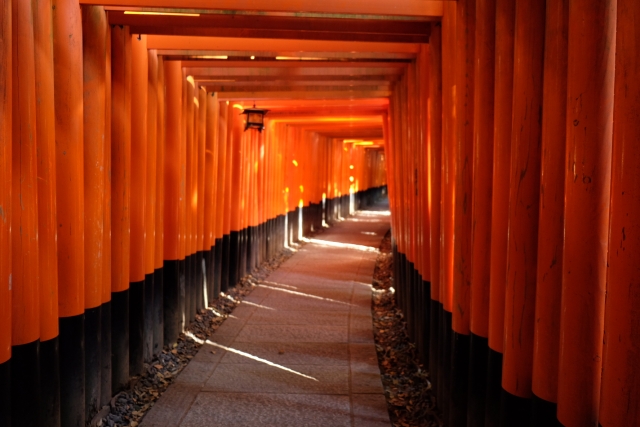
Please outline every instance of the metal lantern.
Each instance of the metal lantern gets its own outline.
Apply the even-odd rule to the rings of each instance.
[[[247,115],[246,120],[245,131],[251,128],[256,129],[261,132],[264,128],[264,115],[270,110],[255,108],[255,104],[253,108],[246,109],[245,108],[241,114]]]

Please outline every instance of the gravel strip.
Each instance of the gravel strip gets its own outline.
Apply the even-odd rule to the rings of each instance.
[[[425,427],[442,426],[429,378],[429,374],[419,360],[415,345],[409,339],[403,314],[396,305],[393,286],[393,255],[391,251],[390,231],[382,241],[374,272],[372,309],[374,328],[374,336],[383,385],[393,427]]]

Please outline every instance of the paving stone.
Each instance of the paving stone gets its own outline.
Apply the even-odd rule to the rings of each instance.
[[[321,312],[303,311],[279,311],[275,312],[263,311],[258,311],[248,320],[247,324],[269,324],[292,325],[314,325],[337,326],[347,327],[349,323],[349,312],[337,312],[333,311],[329,312],[319,311]]]
[[[260,364],[218,364],[213,374],[204,386],[204,390],[211,391],[245,393],[251,392],[258,393],[342,394],[349,395],[349,368],[345,366],[321,366],[315,365],[311,366],[299,365],[288,367],[279,364],[275,366],[262,363]]]
[[[383,394],[354,394],[351,398],[353,410],[353,427],[391,427],[386,400]]]
[[[180,427],[240,426],[245,427],[281,427],[285,426],[324,427],[351,427],[349,396],[333,395],[277,394],[211,393],[203,392],[199,394],[192,408]]]
[[[180,422],[191,406],[201,388],[190,385],[174,383],[167,390],[160,398],[149,413],[143,418],[142,427],[174,427],[180,425]]]
[[[346,343],[348,340],[348,332],[345,327],[337,326],[303,325],[265,325],[247,324],[236,337],[236,342],[296,342],[319,343],[334,343],[341,342]]]
[[[289,367],[298,365],[348,366],[350,353],[348,344],[338,343],[251,343],[237,342],[232,345],[233,349],[252,355],[258,358]],[[262,362],[231,351],[226,352],[220,363],[251,364],[258,364]]]

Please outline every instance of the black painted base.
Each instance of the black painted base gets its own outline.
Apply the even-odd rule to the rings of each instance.
[[[225,293],[229,290],[230,274],[230,258],[231,238],[230,234],[224,234],[222,240],[221,268],[221,274],[220,291]]]
[[[429,367],[429,360],[430,354],[429,347],[431,342],[430,338],[431,334],[431,282],[423,280],[421,287],[421,321],[422,325],[421,330],[421,337],[420,358],[425,367]]]
[[[145,284],[143,280],[139,282],[131,282],[129,290],[129,376],[135,376],[142,374],[144,361],[144,306]]]
[[[440,322],[442,306],[438,301],[432,300],[430,302],[430,325],[429,348],[429,362],[428,367],[430,375],[430,380],[434,389],[437,390],[439,386],[437,379],[437,372],[439,360],[439,344]]]
[[[163,308],[164,290],[164,268],[157,268],[154,272],[153,312],[152,316],[153,324],[153,341],[152,354],[155,355],[159,354],[162,350],[164,341],[164,312]]]
[[[562,427],[562,423],[559,422],[557,418],[557,404],[552,402],[547,401],[538,397],[534,393],[532,400],[531,423],[531,427]]]
[[[500,421],[502,384],[502,369],[503,357],[502,353],[497,352],[490,348],[489,347],[487,361],[487,376],[485,422],[485,427],[500,427]]]
[[[237,280],[235,284],[239,283],[241,279],[245,276],[247,269],[247,259],[248,237],[248,231],[246,228],[239,231],[238,254],[238,275]]]
[[[85,315],[81,314],[76,316],[61,318],[59,320],[60,388],[60,403],[61,425],[65,427],[84,427],[85,423],[85,344],[84,340],[85,334]],[[12,381],[17,381],[14,376]]]
[[[179,260],[165,260],[163,271],[163,319],[164,326],[163,333],[163,345],[168,346],[176,342],[180,332],[180,316],[179,301],[180,289],[179,264]]]
[[[85,406],[85,421],[90,421],[100,408],[99,406],[101,387],[101,356],[102,352],[101,341],[101,307],[90,308],[85,310]]]
[[[443,310],[442,333],[442,351],[440,359],[441,361],[441,367],[438,380],[442,387],[438,394],[438,399],[441,404],[442,413],[443,420],[449,420],[450,408],[451,386],[452,337],[452,313],[445,310]]]
[[[41,396],[40,396],[39,425],[43,426],[60,427],[60,373],[59,368],[60,364],[59,351],[59,337],[56,338],[41,342],[40,345],[40,388]]]
[[[0,364],[0,427],[11,427],[11,359],[10,359]]]
[[[501,393],[501,402],[500,425],[502,427],[530,426],[531,418],[531,408],[532,400],[527,398],[522,398],[511,394],[503,389]]]
[[[240,231],[230,231],[229,262],[229,280],[228,287],[231,288],[235,286],[239,281],[239,274],[240,264],[239,260],[240,256]]]
[[[221,273],[222,267],[223,247],[222,238],[220,238],[215,240],[215,250],[213,280],[213,291],[212,298],[218,298],[220,293],[221,287]]]
[[[144,311],[143,315],[144,329],[143,334],[144,338],[143,345],[143,358],[144,362],[150,362],[153,357],[153,342],[154,320],[154,289],[155,285],[153,272],[145,275],[144,296]]]
[[[470,337],[469,335],[460,334],[454,331],[452,336],[451,377],[451,389],[449,426],[454,427],[466,427],[467,421],[468,387],[469,381],[469,359]]]
[[[111,301],[102,304],[101,309],[101,387],[99,408],[101,408],[109,403],[112,396],[112,380],[111,357],[112,351],[111,338],[111,326],[112,320],[111,315],[112,305]]]
[[[130,289],[112,293],[111,309],[111,355],[112,377],[112,394],[115,394],[125,389],[129,381],[129,299]]]
[[[194,315],[205,307],[204,302],[204,287],[205,283],[204,279],[206,271],[205,265],[203,265],[205,254],[203,251],[198,251],[195,255],[194,267],[195,271],[195,290],[194,294],[195,298]]]
[[[12,346],[12,358],[11,373],[12,377],[11,390],[12,426],[17,427],[38,427],[39,423],[39,415],[38,410],[40,406],[39,398],[40,376],[39,351],[40,342],[37,340],[30,343],[14,346]]]
[[[195,254],[186,255],[185,262],[185,303],[184,307],[185,313],[185,328],[195,317],[195,287],[196,289],[195,280]]]
[[[187,262],[186,258],[178,261],[178,282],[179,286],[178,301],[178,307],[179,311],[178,322],[179,333],[185,330],[188,321],[186,308],[187,310]]]
[[[487,378],[488,339],[472,333],[470,339],[469,362],[469,383],[468,406],[468,427],[484,427],[485,423],[486,394]]]

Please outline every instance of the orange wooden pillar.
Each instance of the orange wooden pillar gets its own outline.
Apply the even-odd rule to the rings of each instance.
[[[186,312],[188,261],[187,253],[188,251],[188,226],[186,213],[188,196],[187,145],[187,90],[188,82],[186,78],[185,70],[181,66],[181,84],[182,88],[181,95],[180,112],[175,114],[181,114],[180,129],[180,160],[179,169],[180,173],[179,180],[180,185],[179,212],[178,225],[179,223],[179,239],[178,243],[179,253],[179,283],[180,288],[178,296],[178,305],[180,312],[179,316],[181,324],[180,329],[182,332],[188,323],[188,316]],[[167,158],[165,162],[170,161]]]
[[[232,102],[228,106],[228,137],[229,153],[228,157],[231,161],[232,167],[229,176],[231,179],[229,187],[230,195],[230,241],[229,264],[229,281],[228,286],[232,287],[239,283],[241,277],[240,272],[241,240],[242,222],[241,213],[242,215],[241,203],[243,187],[242,182],[242,138],[243,134],[242,125],[242,119],[240,115],[240,109],[236,108]]]
[[[535,425],[557,425],[556,410],[558,383],[558,366],[560,335],[560,309],[561,305],[564,215],[565,151],[557,148],[565,146],[566,130],[567,53],[568,3],[564,1],[548,0],[546,6],[544,77],[540,198],[540,214],[539,218],[537,276],[532,388],[533,398],[532,419]]]
[[[207,293],[208,299],[214,298],[214,289],[213,284],[215,260],[215,242],[214,238],[215,204],[216,191],[217,187],[214,180],[216,169],[217,154],[216,147],[216,141],[218,130],[219,105],[217,101],[217,97],[215,93],[205,93],[204,101],[206,105],[205,130],[205,151],[204,182],[203,180],[205,198],[204,202],[203,223],[203,247],[206,253],[205,260],[206,271],[205,280],[205,288]]]
[[[469,360],[469,382],[468,425],[472,427],[483,427],[484,423],[488,354],[490,281],[490,266],[491,224],[494,129],[494,123],[496,0],[476,0],[475,64],[473,161],[472,234],[470,305],[471,312]]]
[[[230,249],[231,227],[231,201],[233,157],[233,151],[229,143],[229,135],[230,131],[229,120],[229,102],[227,101],[220,104],[219,140],[220,144],[219,149],[220,158],[223,159],[224,167],[220,169],[219,177],[220,183],[223,187],[223,191],[221,191],[219,201],[221,205],[221,210],[223,213],[221,217],[222,246],[221,271],[221,283],[220,291],[226,293],[230,285]]]
[[[121,391],[129,382],[129,301],[130,255],[131,143],[131,39],[128,27],[113,26],[111,30],[111,198],[111,286],[112,297],[111,304],[112,315],[111,319],[112,385],[114,394]]]
[[[158,82],[159,64],[156,50],[147,50],[148,71],[147,78],[147,152],[145,224],[145,301],[147,308],[144,321],[145,327],[144,357],[145,361],[150,361],[151,357],[162,350],[162,316],[161,312],[162,304],[162,286],[157,279],[162,276],[156,272],[157,267],[156,253],[158,246],[156,241],[159,237],[156,222],[158,218],[158,156],[159,144]]]
[[[146,83],[143,88],[147,90],[147,106],[145,119],[147,124],[146,147],[146,175],[144,225],[145,229],[144,254],[145,291],[144,300],[145,307],[144,312],[144,330],[143,357],[145,362],[150,362],[154,354],[162,350],[160,345],[156,351],[153,343],[159,341],[155,338],[159,333],[159,324],[156,320],[162,295],[157,293],[158,287],[155,281],[156,262],[155,258],[156,242],[156,234],[157,184],[156,180],[157,174],[158,107],[157,96],[158,59],[156,50],[147,50],[147,70]]]
[[[158,57],[156,91],[157,106],[156,163],[156,201],[155,218],[154,281],[154,321],[155,325],[153,349],[155,355],[162,350],[164,343],[164,258],[163,254],[164,244],[164,215],[165,209],[164,205],[165,185],[164,181],[166,141],[166,86],[164,62],[163,57]]]
[[[507,267],[507,285],[505,295],[504,357],[502,382],[503,390],[501,414],[504,425],[522,425],[529,422],[530,414],[536,279],[540,182],[542,88],[544,49],[545,4],[534,0],[528,0],[517,3],[514,61],[513,107],[510,192],[509,197],[509,218]]]
[[[183,321],[180,306],[180,295],[184,288],[182,270],[184,258],[180,252],[181,232],[181,201],[183,197],[182,142],[182,73],[180,61],[164,61],[164,76],[166,88],[166,98],[164,104],[166,122],[164,148],[164,160],[162,164],[164,193],[163,200],[163,256],[164,260],[163,291],[164,345],[172,344],[177,340]]]
[[[112,284],[112,187],[112,158],[111,139],[112,131],[111,127],[112,89],[111,29],[108,25],[104,28],[106,41],[105,60],[105,139],[104,147],[105,151],[105,163],[104,172],[105,176],[104,203],[104,228],[103,237],[104,241],[103,248],[104,276],[102,294],[101,340],[102,354],[101,390],[100,394],[101,398],[100,407],[107,405],[110,401],[112,394],[112,362],[111,358],[112,348],[112,304],[111,300]]]
[[[196,260],[197,284],[197,302],[196,307],[198,311],[208,306],[208,296],[205,289],[206,266],[205,261],[207,258],[211,247],[205,248],[204,243],[204,215],[207,196],[205,185],[205,171],[206,139],[207,94],[205,88],[201,87],[197,91],[198,106],[197,129],[197,150],[196,154],[198,171],[197,176],[198,187],[197,198],[197,256]]]
[[[143,373],[145,333],[145,313],[149,308],[145,299],[145,221],[147,165],[147,137],[148,133],[147,120],[147,108],[148,94],[147,90],[148,68],[147,43],[146,35],[139,35],[131,34],[131,41],[131,189],[131,240],[130,263],[130,301],[129,324],[130,330],[129,345],[130,375],[138,375]]]
[[[12,126],[11,227],[13,231],[11,235],[12,268],[11,277],[12,301],[12,328],[11,405],[13,426],[37,426],[39,422],[38,410],[34,410],[30,401],[33,390],[39,388],[40,382],[39,342],[40,334],[38,218],[37,191],[38,187],[37,178],[36,82],[34,44],[33,10],[30,2],[15,3],[12,11],[13,25],[12,43],[13,51],[12,69],[14,86],[12,96],[13,109]]]
[[[34,11],[35,70],[36,76],[36,115],[37,120],[36,127],[38,190],[38,222],[40,325],[40,371],[48,373],[40,377],[40,424],[56,426],[60,424],[60,406],[58,318],[58,266],[56,204],[55,129],[52,28],[52,10],[50,1],[38,2]]]
[[[452,309],[453,278],[454,226],[455,175],[456,171],[455,154],[455,107],[454,103],[456,91],[455,73],[456,31],[456,5],[452,2],[443,3],[444,9],[442,23],[443,114],[442,125],[443,140],[442,145],[442,185],[441,244],[440,295],[443,306],[443,316],[441,320],[442,336],[440,360],[441,365],[438,371],[437,381],[442,385],[437,391],[437,400],[441,403],[444,420],[449,420],[450,373],[451,359]]]
[[[10,377],[12,314],[12,266],[11,231],[12,147],[12,76],[13,72],[12,55],[12,13],[11,2],[7,0],[0,3],[0,60],[4,65],[0,69],[0,218],[0,249],[4,255],[0,257],[0,425],[11,425],[11,386]]]
[[[473,176],[474,154],[473,150],[474,126],[474,68],[476,0],[463,0],[457,2],[455,78],[456,88],[454,103],[456,117],[455,130],[455,189],[454,206],[455,218],[454,223],[453,286],[451,378],[451,404],[449,422],[451,426],[466,426],[468,387],[469,351],[471,311],[470,293],[472,274],[471,266],[472,244],[472,208],[469,210],[469,202],[473,200]]]
[[[218,113],[217,118],[218,128],[216,140],[217,162],[217,168],[215,178],[216,193],[215,208],[215,233],[216,255],[214,270],[214,297],[218,297],[222,287],[223,257],[228,255],[228,251],[226,248],[229,240],[224,238],[225,234],[225,225],[226,207],[225,203],[226,185],[227,149],[226,137],[227,115],[227,111],[226,104],[216,100]]]
[[[105,277],[103,257],[104,253],[105,185],[105,164],[106,76],[106,37],[107,19],[103,7],[89,6],[82,9],[83,50],[83,69],[84,83],[83,87],[84,149],[84,197],[85,201],[84,220],[85,235],[84,239],[85,275],[85,416],[89,421],[100,408],[102,348],[101,342],[102,298]]]
[[[565,211],[564,244],[558,397],[558,420],[567,427],[596,425],[598,417],[602,363],[602,349],[609,223],[615,56],[616,1],[608,0],[582,0],[569,3],[568,63],[567,141],[565,180]],[[619,235],[621,230],[611,229],[611,236]],[[613,245],[610,250],[619,250]]]
[[[186,253],[186,271],[185,312],[186,326],[195,319],[196,303],[196,254],[197,238],[196,234],[197,222],[197,143],[196,127],[197,109],[196,104],[197,100],[195,82],[192,76],[186,76],[186,114],[184,123],[186,135],[186,198],[185,215],[186,239],[185,243]]]
[[[640,425],[640,412],[637,404],[640,398],[640,378],[638,374],[638,320],[640,316],[640,296],[638,285],[637,256],[639,248],[638,219],[640,213],[639,190],[640,148],[637,143],[640,132],[640,124],[637,117],[640,106],[640,87],[636,78],[640,69],[638,42],[640,35],[637,23],[640,18],[640,4],[634,1],[620,0],[617,4],[617,22],[615,86],[612,175],[607,288],[604,331],[603,372],[599,411],[599,425],[603,427]]]
[[[512,118],[515,20],[515,2],[508,0],[496,0],[496,26],[494,114],[493,184],[491,213],[490,284],[488,343],[489,349],[487,371],[487,384],[485,422],[485,427],[497,427],[499,423],[502,375],[504,332],[504,315],[507,263],[509,188],[511,176],[511,137],[512,121],[504,118]]]
[[[54,84],[56,151],[56,177],[59,289],[61,405],[61,425],[76,426],[84,425],[85,420],[84,405],[84,302],[85,297],[84,250],[84,207],[83,146],[83,111],[82,30],[81,11],[77,0],[56,0],[52,2],[53,18]]]

